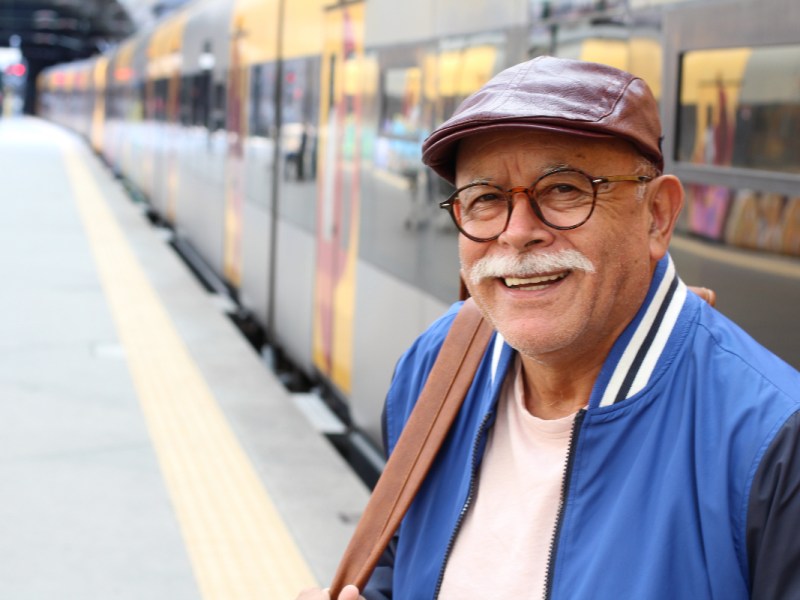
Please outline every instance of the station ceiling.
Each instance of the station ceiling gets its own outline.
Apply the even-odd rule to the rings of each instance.
[[[162,13],[182,3],[186,0],[0,0],[0,46],[18,46],[28,62],[51,64],[90,56],[127,37]]]

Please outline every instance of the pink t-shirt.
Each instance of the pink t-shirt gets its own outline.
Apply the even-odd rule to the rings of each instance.
[[[447,564],[439,598],[443,600],[459,600],[497,598],[543,598],[548,556],[556,521],[574,415],[555,420],[545,420],[532,416],[525,407],[520,363],[517,359],[514,379],[505,384],[499,403],[496,423],[490,433],[480,472],[476,495],[462,526]]]

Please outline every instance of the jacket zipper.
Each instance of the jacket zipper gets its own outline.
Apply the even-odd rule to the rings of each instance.
[[[443,581],[444,572],[456,539],[464,520],[473,500],[476,486],[477,466],[477,451],[480,441],[483,437],[489,421],[494,411],[489,411],[485,416],[479,427],[476,437],[473,443],[472,453],[471,477],[468,491],[468,495],[460,513],[453,532],[448,543],[438,578],[433,597],[434,599],[438,598]]]
[[[548,561],[545,579],[544,600],[550,600],[552,591],[556,555],[558,548],[558,544],[566,508],[566,500],[568,495],[574,456],[574,451],[578,436],[579,430],[586,412],[586,409],[582,409],[576,414],[568,447],[567,461],[566,461],[562,483],[562,487],[557,516],[556,524],[554,529],[548,554]]]

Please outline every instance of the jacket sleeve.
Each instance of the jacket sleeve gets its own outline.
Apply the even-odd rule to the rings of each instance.
[[[751,489],[748,508],[746,538],[751,587],[751,599],[758,600],[793,598],[800,598],[800,494],[800,412],[795,412],[786,422],[775,437],[766,451],[756,472]]]
[[[385,551],[383,552],[369,581],[365,588],[361,593],[365,600],[391,600],[393,592],[393,577],[395,550],[397,542],[397,536],[395,535]]]
[[[379,559],[377,564],[367,584],[360,594],[367,600],[391,600],[393,588],[393,575],[395,552],[398,536],[394,535],[390,543]],[[386,419],[387,419],[387,412],[386,405],[384,405],[381,421],[382,421],[382,432],[384,452],[388,456],[389,443]]]

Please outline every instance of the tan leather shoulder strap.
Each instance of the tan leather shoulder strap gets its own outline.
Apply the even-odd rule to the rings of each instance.
[[[374,490],[341,561],[331,586],[331,598],[335,599],[344,585],[353,584],[362,589],[373,571],[378,560],[390,541],[423,481],[457,414],[471,384],[492,333],[492,329],[483,319],[473,300],[468,299],[459,311],[434,364],[421,394]]]

